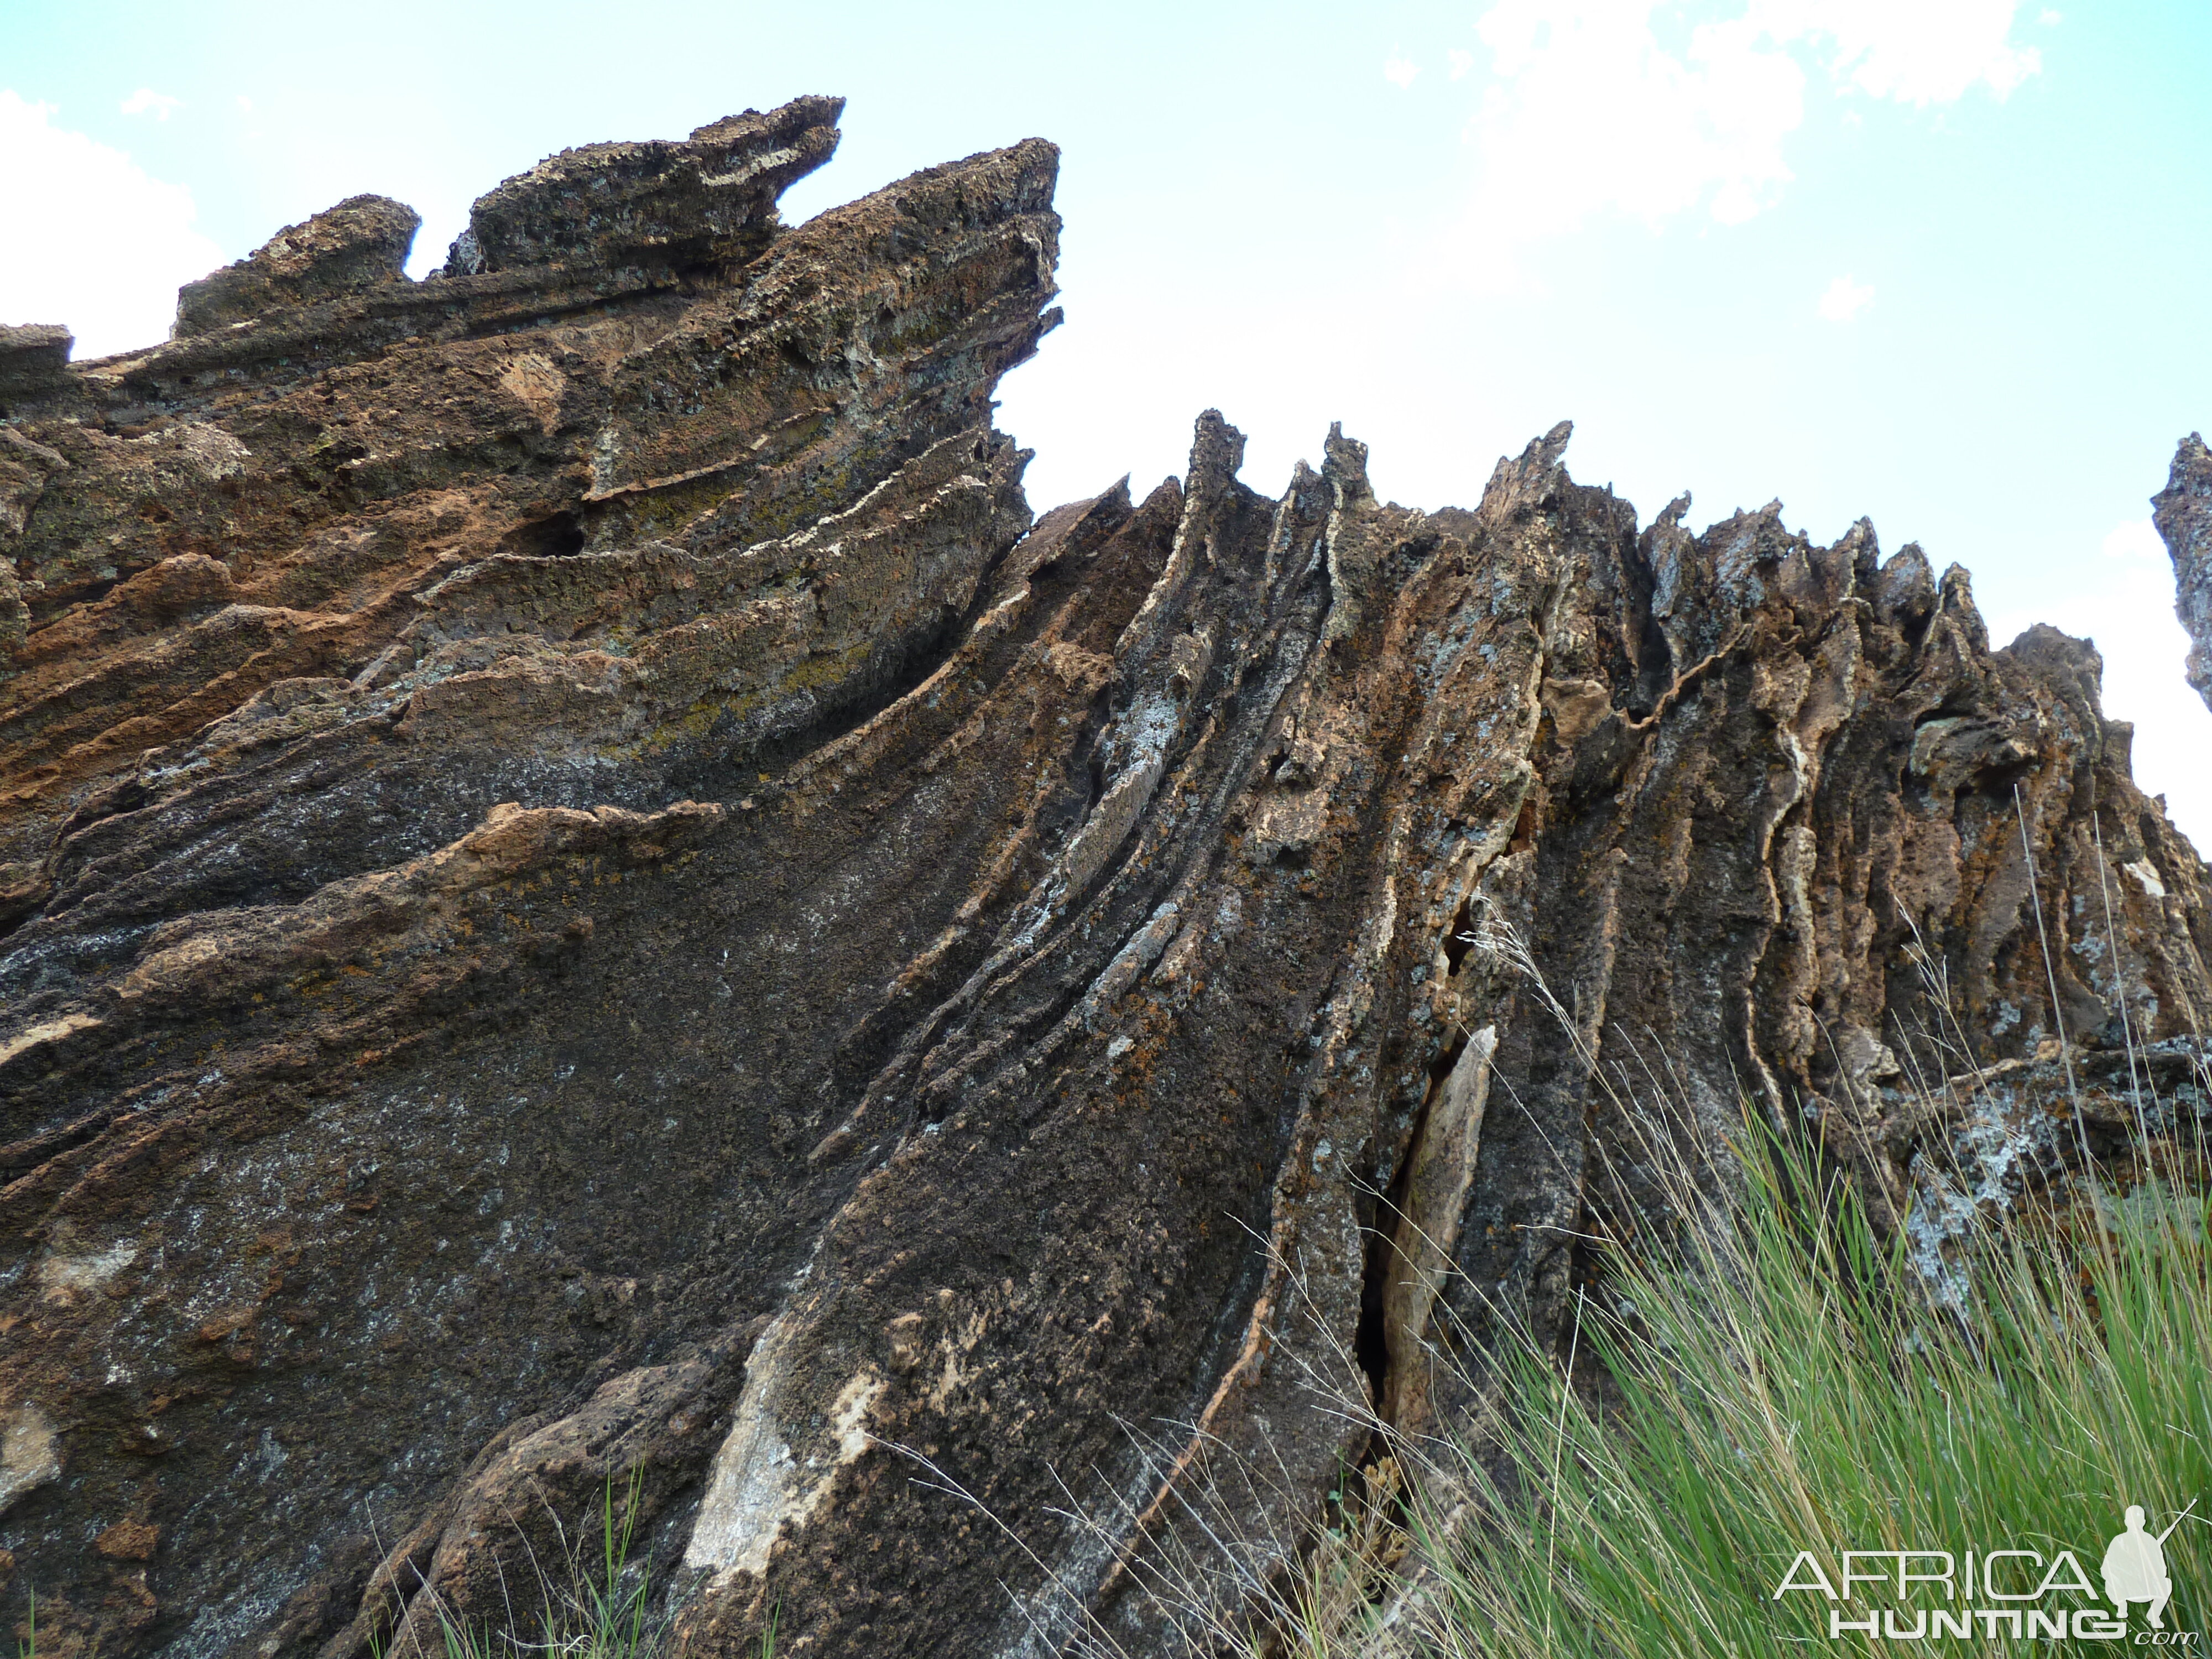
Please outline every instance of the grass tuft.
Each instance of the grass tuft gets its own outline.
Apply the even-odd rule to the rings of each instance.
[[[1645,1659],[1801,1655],[1807,1644],[1863,1651],[1864,1638],[1832,1638],[1828,1601],[1817,1594],[1774,1595],[1800,1550],[1814,1551],[1832,1575],[1844,1550],[2073,1549],[2092,1580],[2126,1504],[2141,1504],[2157,1533],[2212,1485],[2212,1278],[2203,1197],[2153,1179],[2118,1201],[2091,1184],[2086,1204],[2028,1225],[1983,1228],[1966,1241],[1957,1305],[1923,1294],[1901,1231],[1886,1243],[1848,1183],[1821,1181],[1797,1148],[1754,1125],[1737,1148],[1743,1180],[1697,1224],[1662,1241],[1648,1231],[1607,1251],[1604,1296],[1582,1298],[1573,1340],[1597,1366],[1572,1382],[1551,1355],[1522,1345],[1502,1356],[1503,1408],[1490,1446],[1425,1447],[1443,1488],[1473,1494],[1473,1522],[1415,1516],[1431,1589],[1411,1613],[1422,1647],[1435,1653]],[[2168,1537],[2169,1630],[2202,1630],[2211,1553],[2193,1515]],[[1979,1631],[1953,1652],[2011,1651]],[[1915,1592],[1918,1607],[1946,1605],[1932,1588]]]
[[[532,1559],[538,1592],[527,1614],[509,1607],[504,1621],[471,1620],[457,1613],[435,1589],[426,1584],[419,1588],[436,1620],[442,1656],[417,1651],[413,1640],[403,1644],[406,1659],[661,1659],[668,1646],[668,1621],[652,1612],[653,1583],[645,1565],[632,1560],[641,1510],[641,1480],[635,1474],[619,1494],[611,1475],[606,1483],[599,1515],[572,1538],[563,1528],[564,1559],[550,1565]],[[758,1659],[775,1659],[777,1621],[773,1613],[757,1646]],[[398,1659],[380,1642],[373,1646],[374,1659]]]

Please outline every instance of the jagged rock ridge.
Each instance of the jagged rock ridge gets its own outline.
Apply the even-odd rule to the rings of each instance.
[[[1766,508],[1696,532],[1570,479],[1564,425],[1498,465],[1477,509],[1421,514],[1375,498],[1362,446],[1339,434],[1272,500],[1241,483],[1236,430],[1202,416],[1186,477],[1030,515],[990,393],[1053,324],[1055,151],[1036,140],[929,171],[788,230],[775,196],[834,149],[837,101],[812,98],[662,143],[568,151],[483,198],[439,276],[401,276],[412,214],[356,197],[185,291],[169,343],[82,366],[52,327],[0,334],[0,1538],[51,1651],[349,1658],[437,1630],[425,1583],[465,1618],[499,1608],[502,1574],[615,1479],[640,1482],[649,1554],[686,1651],[739,1654],[774,1610],[790,1650],[841,1655],[1040,1652],[1081,1616],[1167,1650],[1125,1552],[1173,1546],[1164,1483],[1262,1449],[1281,1481],[1243,1498],[1252,1538],[1294,1540],[1353,1438],[1305,1386],[1333,1366],[1405,1426],[1439,1413],[1429,1345],[1496,1310],[1550,1329],[1587,1235],[1638,1190],[1638,1134],[1720,1135],[1745,1089],[1845,1160],[1893,1222],[2001,1137],[1994,1190],[2129,1133],[2128,1079],[2148,1065],[2179,1103],[2211,995],[2205,866],[2129,778],[2127,728],[2101,717],[2094,651],[2045,628],[1993,650],[1964,575],[1855,530],[1820,549]],[[1592,1070],[1665,1054],[1689,1116],[1633,1121]],[[1933,1039],[1952,1016],[1993,1079],[1970,1127],[1911,1085],[1957,1068]],[[2202,445],[2179,460],[2160,523],[2201,574]],[[921,1456],[1022,1532],[1026,1548],[915,1474]],[[2051,1106],[2060,1040],[2089,1080],[2083,1121]],[[1522,938],[1561,1012],[1493,945]],[[1152,1455],[1122,1423],[1190,1425]]]

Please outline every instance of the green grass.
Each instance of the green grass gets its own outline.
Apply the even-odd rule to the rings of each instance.
[[[459,1617],[434,1591],[425,1590],[436,1618],[442,1654],[418,1653],[410,1641],[394,1650],[388,1637],[371,1641],[374,1659],[395,1659],[402,1650],[409,1659],[659,1659],[668,1648],[667,1624],[651,1612],[653,1586],[649,1572],[631,1561],[641,1510],[640,1481],[635,1475],[620,1495],[610,1475],[598,1516],[568,1543],[564,1561],[533,1564],[538,1589],[526,1614],[509,1607],[504,1624]],[[775,1659],[778,1614],[774,1608],[753,1651],[757,1659]]]
[[[445,1659],[660,1659],[669,1648],[667,1623],[652,1613],[653,1585],[649,1571],[632,1562],[641,1507],[641,1481],[635,1473],[623,1492],[610,1475],[595,1522],[580,1528],[562,1562],[537,1567],[538,1589],[533,1612],[523,1619],[510,1607],[507,1626],[458,1618],[442,1601],[434,1602]],[[775,1659],[779,1615],[774,1607],[752,1652],[759,1659]],[[392,1659],[380,1648],[375,1659]]]
[[[1755,1129],[1743,1137],[1741,1188],[1671,1240],[1634,1238],[1607,1254],[1604,1295],[1579,1300],[1577,1388],[1570,1388],[1556,1356],[1523,1347],[1504,1355],[1500,1422],[1488,1458],[1456,1448],[1442,1455],[1443,1487],[1471,1495],[1481,1518],[1470,1524],[1425,1514],[1415,1525],[1433,1576],[1417,1620],[1423,1647],[1434,1653],[1650,1659],[1869,1651],[1864,1636],[1831,1637],[1823,1595],[1774,1593],[1800,1549],[1814,1551],[1832,1579],[1844,1549],[2073,1549],[2093,1584],[2125,1504],[2142,1504],[2155,1534],[2212,1483],[2212,1299],[2204,1200],[2160,1182],[1972,1240],[1963,1265],[1966,1297],[1950,1311],[1927,1297],[1897,1242],[1885,1244],[1844,1182],[1820,1183],[1796,1152]],[[2195,1516],[2168,1537],[2169,1631],[2203,1631],[2212,1599],[2212,1547]],[[2051,1651],[1973,1625],[1974,1634],[1904,1650],[1958,1653]],[[1893,1607],[1910,1630],[1914,1606],[1957,1608],[1925,1588],[1906,1604],[1864,1586],[1844,1617]],[[2091,1595],[2054,1595],[2050,1605],[2088,1605]],[[2126,1644],[2147,1625],[2136,1605]]]
[[[533,1634],[467,1624],[441,1606],[437,1610],[446,1659],[519,1659],[526,1653],[548,1656],[548,1659],[653,1659],[660,1651],[664,1632],[649,1617],[650,1575],[628,1570],[640,1509],[637,1480],[620,1499],[611,1478],[606,1486],[598,1526],[578,1539],[559,1581],[540,1574],[540,1601]]]

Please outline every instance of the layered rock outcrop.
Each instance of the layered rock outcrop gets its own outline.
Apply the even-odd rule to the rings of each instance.
[[[2127,730],[2100,714],[2095,652],[2046,628],[1993,648],[1964,574],[1856,530],[1822,549],[1765,508],[1692,532],[1685,499],[1653,520],[1567,474],[1564,425],[1498,465],[1475,509],[1421,513],[1375,497],[1361,445],[1338,434],[1273,498],[1241,482],[1239,434],[1209,411],[1183,477],[1031,515],[991,391],[1054,323],[1054,149],[1036,140],[929,171],[790,229],[775,193],[832,150],[836,102],[814,98],[662,143],[568,151],[484,198],[439,276],[404,279],[405,210],[357,197],[185,292],[175,338],[144,353],[70,366],[46,330],[0,337],[0,1538],[49,1652],[351,1658],[480,1617],[605,1488],[635,1483],[658,1597],[686,1652],[738,1655],[774,1616],[785,1650],[817,1655],[1037,1654],[1094,1618],[1135,1651],[1174,1650],[1142,1563],[1188,1526],[1176,1486],[1212,1476],[1266,1575],[1364,1433],[1313,1393],[1318,1379],[1410,1427],[1441,1412],[1432,1345],[1500,1316],[1552,1328],[1588,1237],[1643,1190],[1650,1136],[1717,1145],[1743,1100],[1821,1139],[1899,1225],[1941,1212],[1961,1178],[2000,1198],[2082,1148],[2118,1153],[2151,1112],[2197,1111],[2187,1042],[2212,1007],[2206,866],[2129,778]]]

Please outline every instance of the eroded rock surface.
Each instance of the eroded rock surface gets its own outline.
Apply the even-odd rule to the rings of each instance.
[[[2166,544],[2177,577],[2177,613],[2193,641],[2187,668],[2190,682],[2212,708],[2212,453],[2199,434],[2192,434],[2178,447],[2166,489],[2154,499],[2154,523]]]
[[[2171,1110],[2197,1110],[2187,1042],[2212,1010],[2206,866],[2130,781],[2127,728],[2102,718],[2094,652],[2046,628],[1993,648],[1962,573],[1854,531],[1822,549],[1765,508],[1696,532],[1570,478],[1564,425],[1498,465],[1474,509],[1422,513],[1376,499],[1360,445],[1338,434],[1273,498],[1239,480],[1242,438],[1209,411],[1183,477],[1030,515],[991,391],[1053,323],[1054,150],[1036,140],[929,171],[790,229],[774,193],[831,150],[836,103],[817,98],[664,143],[571,150],[486,196],[439,277],[407,282],[397,204],[356,198],[185,293],[176,339],[143,353],[68,367],[46,330],[0,335],[0,629],[9,656],[0,692],[0,1529],[17,1615],[35,1590],[43,1653],[361,1656],[457,1617],[490,1619],[550,1523],[635,1480],[655,1583],[685,1652],[737,1656],[774,1615],[786,1651],[825,1656],[1041,1653],[1088,1617],[1139,1652],[1174,1650],[1143,1565],[1187,1527],[1175,1484],[1212,1478],[1254,1539],[1294,1541],[1361,1433],[1312,1391],[1328,1380],[1413,1426],[1441,1410],[1430,1344],[1500,1315],[1554,1328],[1583,1237],[1644,1194],[1651,1135],[1717,1144],[1744,1091],[1849,1163],[1893,1225],[1942,1212],[1964,1157],[1999,1200],[2085,1147],[2124,1149],[2144,1067]],[[2019,1121],[1968,1122],[1942,1079],[1978,1067]],[[1674,1112],[1620,1085],[1662,1073]]]

